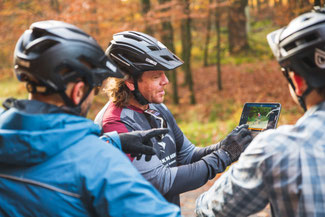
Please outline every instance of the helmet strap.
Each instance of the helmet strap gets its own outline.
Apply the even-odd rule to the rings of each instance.
[[[306,96],[315,88],[312,88],[312,87],[308,85],[306,90],[305,90],[301,96],[298,96],[296,93],[295,94],[301,107],[302,107],[305,112],[307,111],[307,109],[305,101]],[[285,76],[293,90],[295,92],[295,88],[294,84],[292,80],[289,75],[288,70],[289,69],[282,67],[284,68],[281,68],[282,71],[284,76]]]
[[[140,92],[138,88],[138,77],[140,76],[133,76],[134,84],[134,88],[136,88],[132,91],[131,91],[133,94],[135,98],[141,105],[145,105],[149,104],[149,102]]]
[[[94,88],[89,88],[89,89],[86,94],[85,94],[81,100],[78,105],[75,105],[72,100],[68,97],[64,91],[60,92],[59,93],[61,97],[65,103],[65,106],[62,107],[62,109],[66,110],[66,111],[77,115],[80,116],[81,112],[81,105],[86,99],[92,90]]]
[[[302,95],[303,96],[298,96],[296,95],[298,99],[298,101],[300,105],[304,110],[306,113],[307,109],[305,102],[305,100],[306,96],[315,88],[313,88],[309,86],[308,86],[306,90]]]
[[[34,82],[30,81],[29,80],[26,84],[26,87],[28,92],[33,94],[37,93],[47,95],[55,93],[58,93],[61,97],[65,104],[66,105],[62,106],[62,109],[69,113],[75,114],[76,115],[80,115],[81,113],[81,105],[89,95],[93,88],[90,88],[81,100],[78,105],[75,105],[71,99],[66,95],[65,91],[62,91],[58,92],[51,88],[44,85],[40,85]]]
[[[38,83],[30,81],[29,80],[26,84],[26,88],[28,92],[33,94],[38,93],[42,94],[47,95],[54,93],[56,92],[52,89],[54,88],[50,88],[45,85],[39,85]]]

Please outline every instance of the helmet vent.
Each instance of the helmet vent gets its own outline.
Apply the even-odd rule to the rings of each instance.
[[[136,36],[128,34],[124,35],[122,35],[126,38],[128,38],[141,42],[142,40],[142,39]]]
[[[308,21],[310,18],[311,20],[311,17],[307,17],[303,19],[303,22]]]
[[[287,52],[297,47],[306,43],[312,42],[313,41],[317,39],[318,39],[318,35],[314,33],[312,34],[310,34],[303,37],[294,41],[294,42],[289,43],[289,44],[284,46],[284,48]]]
[[[162,58],[168,61],[172,61],[173,59],[169,56],[165,55],[161,55],[161,59]]]
[[[34,52],[42,54],[43,53],[47,50],[56,45],[57,43],[58,45],[58,42],[53,40],[45,40],[41,41],[39,44],[32,46],[28,47],[28,46],[26,47],[25,54],[29,54],[30,52]]]
[[[121,55],[126,59],[131,62],[138,63],[144,62],[139,58],[138,58],[135,56],[125,54]]]
[[[159,48],[155,46],[148,46],[148,47],[151,51],[155,51],[159,50]]]

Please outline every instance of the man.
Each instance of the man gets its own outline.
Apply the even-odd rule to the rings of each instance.
[[[19,100],[9,99],[4,104],[6,110],[0,116],[0,216],[180,216],[180,211],[178,207],[168,203],[137,171],[123,154],[113,146],[121,147],[126,151],[133,149],[142,149],[143,153],[150,153],[153,149],[144,145],[150,137],[166,131],[135,132],[118,136],[116,132],[107,135],[110,145],[99,139],[100,129],[90,120],[84,118],[93,100],[95,89],[109,76],[121,77],[117,67],[107,59],[104,52],[94,39],[75,26],[57,21],[41,21],[33,24],[18,40],[15,51],[15,73],[19,80],[27,82],[27,89],[29,93],[29,100]],[[139,152],[130,150],[131,153],[139,154]]]
[[[292,97],[307,111],[303,117],[299,119],[295,125],[282,126],[275,130],[269,130],[257,136],[241,156],[237,164],[233,165],[225,174],[221,176],[211,188],[197,199],[196,212],[197,216],[247,216],[261,210],[270,202],[273,216],[287,217],[292,216],[325,216],[325,169],[323,165],[325,160],[325,54],[325,18],[324,9],[319,9],[315,11],[304,14],[291,21],[288,26],[268,34],[268,42],[282,69],[285,76],[288,80]]]
[[[130,76],[123,80],[116,80],[108,86],[113,101],[104,108],[102,120],[97,120],[103,127],[104,132],[116,131],[120,133],[138,130],[167,127],[170,131],[165,136],[153,138],[154,148],[158,151],[149,162],[144,157],[133,160],[133,164],[147,180],[151,182],[164,196],[168,201],[180,205],[179,194],[195,189],[203,185],[210,179],[214,178],[216,174],[224,171],[226,167],[236,160],[252,139],[246,125],[238,127],[224,140],[217,144],[204,148],[195,147],[185,136],[178,126],[172,114],[163,103],[165,93],[164,88],[169,83],[164,71],[174,69],[184,63],[176,55],[170,52],[163,44],[152,37],[143,33],[132,31],[126,31],[114,35],[112,40],[106,52],[107,56],[111,59]]]

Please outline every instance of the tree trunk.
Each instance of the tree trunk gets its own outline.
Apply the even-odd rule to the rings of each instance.
[[[293,10],[297,8],[296,6],[297,4],[296,0],[288,0],[288,4],[290,9]]]
[[[172,24],[170,19],[167,19],[162,21],[162,28],[161,39],[162,41],[165,45],[171,52],[175,53],[174,42],[174,32]],[[173,70],[170,72],[171,76],[169,74],[168,77],[172,82],[173,96],[173,103],[178,105],[179,101],[177,84],[177,71],[175,70]],[[159,4],[163,4],[171,1],[169,0],[159,0]]]
[[[321,0],[314,0],[314,6],[321,6]]]
[[[307,6],[310,5],[309,0],[299,0],[299,8],[302,9]]]
[[[190,101],[191,105],[196,103],[194,91],[193,85],[194,86],[192,77],[191,66],[191,50],[192,46],[191,33],[191,25],[190,8],[190,4],[189,0],[182,0],[183,6],[183,12],[185,16],[185,17],[181,22],[181,28],[182,48],[182,57],[184,61],[184,65],[183,65],[185,73],[185,79],[184,79],[189,88],[190,92]]]
[[[212,4],[212,0],[209,0],[208,10],[207,19],[206,30],[205,41],[203,57],[203,66],[208,66],[208,61],[209,47],[210,39],[211,23],[211,10],[210,5]]]
[[[148,19],[147,15],[150,10],[150,0],[141,0],[141,11],[144,18],[144,23],[145,27],[144,29],[145,33],[150,34],[148,35],[153,35],[153,31],[150,25],[148,25]]]
[[[217,4],[215,20],[216,20],[216,26],[217,44],[216,60],[217,76],[218,91],[222,90],[221,69],[220,58],[221,54],[220,56],[221,51],[220,44],[220,10],[218,7],[218,1],[220,0],[216,0]]]
[[[52,9],[53,9],[58,13],[60,13],[60,6],[58,0],[51,0],[50,3]]]
[[[257,11],[259,12],[261,8],[261,4],[260,0],[256,0]]]
[[[274,6],[277,7],[281,6],[282,4],[282,0],[274,0]]]
[[[228,31],[229,50],[231,54],[236,54],[248,49],[249,48],[246,29],[246,24],[245,7],[247,6],[248,0],[229,0],[231,1],[231,5],[228,9]]]
[[[91,35],[96,35],[97,37],[100,33],[97,17],[98,17],[97,10],[97,0],[92,0],[92,4],[91,15],[90,28]]]

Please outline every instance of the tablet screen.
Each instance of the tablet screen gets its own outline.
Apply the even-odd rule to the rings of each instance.
[[[243,124],[248,124],[249,126],[248,130],[249,129],[253,131],[262,131],[268,129],[272,129],[276,127],[280,112],[282,106],[278,103],[246,103],[243,110],[240,121],[240,125]]]

